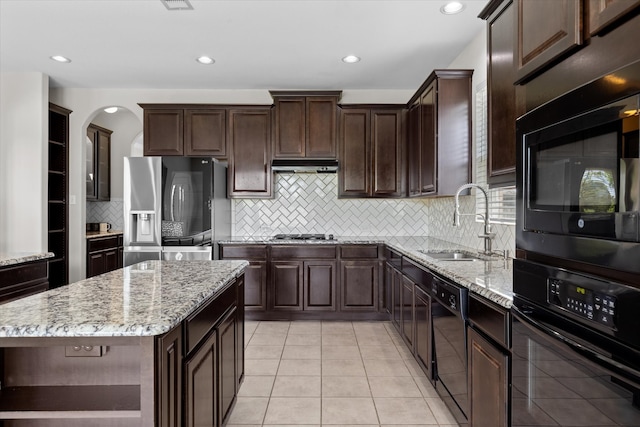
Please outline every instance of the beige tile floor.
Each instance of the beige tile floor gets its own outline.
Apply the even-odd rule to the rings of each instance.
[[[246,354],[244,382],[239,391],[237,402],[229,418],[228,427],[281,426],[354,426],[363,427],[412,426],[453,427],[458,425],[418,366],[399,335],[389,322],[331,322],[307,321],[285,322],[257,322],[247,321],[245,333]]]

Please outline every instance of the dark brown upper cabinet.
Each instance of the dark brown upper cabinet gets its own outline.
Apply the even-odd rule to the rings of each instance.
[[[409,196],[453,195],[460,185],[470,182],[471,160],[471,78],[474,70],[434,70],[409,102],[408,125],[408,150],[409,155],[408,166]]]
[[[144,156],[201,156],[227,159],[226,120],[226,109],[213,106],[199,105],[148,104],[139,104],[144,110]]]
[[[228,175],[228,196],[236,198],[272,198],[272,173],[270,169],[271,165],[271,106],[268,107],[252,107],[232,109],[228,110],[227,136],[230,148]]]
[[[320,92],[309,92],[271,91],[275,106],[274,111],[274,133],[273,154],[274,158],[337,158],[337,104],[342,91]]]
[[[520,84],[534,77],[536,74],[578,47],[583,43],[582,27],[583,19],[583,2],[579,0],[515,0],[516,23],[514,36],[517,41],[516,58],[516,83]]]
[[[633,11],[640,7],[640,0],[589,0],[589,32],[591,36],[599,35],[602,31],[610,29],[614,24],[622,20],[629,15]]]
[[[403,120],[404,106],[367,107],[363,106],[343,106],[340,114],[339,197],[402,197],[406,193],[405,147]]]
[[[487,107],[488,139],[487,180],[490,186],[510,185],[515,183],[516,149],[515,133],[516,111],[516,96],[514,56],[516,44],[513,36],[515,29],[515,6],[513,0],[499,0],[490,2],[479,17],[487,21],[487,57],[488,61],[487,78],[487,90],[488,98]]]
[[[101,127],[91,123],[87,129],[86,166],[86,199],[90,201],[110,201],[110,179],[111,137],[112,131]]]

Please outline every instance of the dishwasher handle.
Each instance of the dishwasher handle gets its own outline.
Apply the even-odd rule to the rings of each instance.
[[[538,335],[550,340],[555,344],[562,344],[571,351],[578,354],[584,358],[597,365],[609,373],[617,377],[621,377],[627,380],[633,381],[636,387],[640,387],[640,372],[633,368],[625,365],[598,351],[594,348],[589,348],[569,337],[537,320],[530,316],[534,310],[527,310],[523,307],[522,309],[514,305],[511,308],[512,315],[517,319],[527,328]]]

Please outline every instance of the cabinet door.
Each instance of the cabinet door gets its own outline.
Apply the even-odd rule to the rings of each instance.
[[[107,250],[109,251],[104,252],[105,266],[105,272],[113,271],[114,270],[118,269],[118,255],[119,253],[118,248],[114,248],[111,250]]]
[[[392,275],[392,291],[393,305],[392,320],[398,331],[401,332],[402,305],[401,299],[402,291],[402,273],[394,268]]]
[[[344,311],[362,310],[367,311],[377,311],[378,305],[378,280],[379,268],[378,261],[358,260],[352,261],[341,261],[341,274],[340,278],[341,294],[340,308]]]
[[[306,142],[305,153],[306,157],[329,158],[336,158],[337,154],[337,97],[317,96],[319,97],[306,97]]]
[[[96,162],[97,172],[97,199],[103,201],[110,201],[110,188],[111,142],[111,132],[100,129],[97,133],[97,158]]]
[[[227,130],[231,153],[229,159],[229,197],[263,197],[267,198],[272,196],[272,174],[270,168],[271,159],[270,134],[270,109],[260,108],[261,109],[228,110],[228,125]]]
[[[477,426],[507,426],[508,402],[508,369],[509,357],[483,337],[472,328],[467,328],[468,334],[468,373],[469,413],[470,427]]]
[[[640,6],[640,0],[589,0],[589,31],[592,37],[608,27],[612,24],[622,19],[633,10]]]
[[[185,363],[185,372],[186,376],[185,383],[186,388],[185,393],[185,418],[187,427],[213,426],[217,425],[216,410],[216,396],[217,340],[217,334],[215,330],[204,343],[200,349]]]
[[[245,270],[244,301],[244,305],[247,310],[256,311],[264,311],[267,307],[267,294],[266,290],[267,284],[267,261],[250,261],[250,265]]]
[[[420,160],[421,166],[420,170],[421,194],[431,194],[436,192],[437,160],[437,142],[436,138],[437,132],[437,124],[436,119],[437,115],[436,96],[436,84],[434,83],[426,89],[421,98],[421,155]]]
[[[408,171],[408,196],[418,196],[422,194],[421,187],[421,118],[420,101],[418,98],[409,109],[408,116],[408,141],[407,145],[408,149],[407,157]]]
[[[414,337],[414,315],[413,311],[414,301],[414,288],[415,284],[410,279],[403,275],[402,280],[402,294],[401,298],[402,302],[402,333],[403,337],[410,349],[413,349]]]
[[[92,277],[97,275],[102,274],[107,271],[106,268],[106,260],[103,252],[96,253],[88,253],[87,272],[87,277]]]
[[[220,159],[226,159],[227,155],[226,130],[226,111],[223,109],[192,109],[184,111],[184,125],[185,129],[184,144],[184,154],[187,156],[193,156],[214,157]]]
[[[415,322],[415,343],[414,341],[415,356],[419,363],[425,371],[427,378],[431,379],[432,363],[432,355],[431,344],[432,340],[431,329],[431,299],[429,295],[418,286],[414,286],[414,296],[415,306],[414,310]]]
[[[385,266],[384,289],[384,310],[391,315],[391,319],[393,316],[393,273],[394,269],[390,264],[386,263]]]
[[[371,184],[370,180],[371,174],[370,129],[370,111],[366,109],[343,109],[341,113],[340,130],[340,145],[339,192],[339,197],[365,197],[371,195]]]
[[[489,185],[515,183],[516,145],[515,132],[516,110],[516,93],[514,84],[515,78],[514,54],[516,46],[513,36],[515,21],[515,7],[512,1],[507,1],[508,5],[489,17],[487,26],[488,34],[488,150],[487,176]]]
[[[305,157],[305,130],[306,126],[305,97],[284,97],[275,100],[275,130],[274,153],[274,158],[294,158]]]
[[[303,263],[295,261],[276,261],[271,263],[271,286],[273,290],[271,305],[273,310],[283,310],[287,311],[303,309]]]
[[[156,371],[156,382],[157,408],[159,421],[157,425],[160,427],[182,427],[182,330],[180,325],[158,339],[156,343],[156,360],[158,361]]]
[[[219,364],[217,372],[219,388],[219,402],[220,414],[219,425],[223,425],[232,406],[236,393],[236,365],[237,335],[236,324],[237,320],[235,307],[229,312],[225,318],[220,324],[217,331],[218,336]]]
[[[97,129],[90,124],[87,129],[86,150],[86,155],[85,159],[86,167],[86,200],[96,200],[98,192],[97,189],[97,143]]]
[[[371,110],[371,116],[372,130],[373,184],[372,195],[383,197],[400,197],[404,195],[405,189],[405,170],[403,166],[403,145],[404,141],[402,137],[402,110],[395,109],[391,110]]]
[[[236,390],[239,390],[241,384],[244,378],[244,360],[245,322],[244,296],[245,292],[245,277],[244,274],[237,278],[238,294],[238,299],[236,313],[236,361]]]
[[[184,154],[184,115],[182,109],[144,109],[144,156],[154,156],[173,155],[180,156]]]
[[[516,0],[517,57],[516,66],[516,83],[521,83],[530,78],[554,61],[560,58],[583,43],[582,30],[583,2],[578,0]]]
[[[303,309],[307,311],[336,311],[336,261],[303,261],[304,273],[304,300]]]

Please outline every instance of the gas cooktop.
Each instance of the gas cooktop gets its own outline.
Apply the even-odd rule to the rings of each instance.
[[[327,235],[323,234],[278,234],[273,236],[272,240],[334,240],[334,236],[331,234]]]

